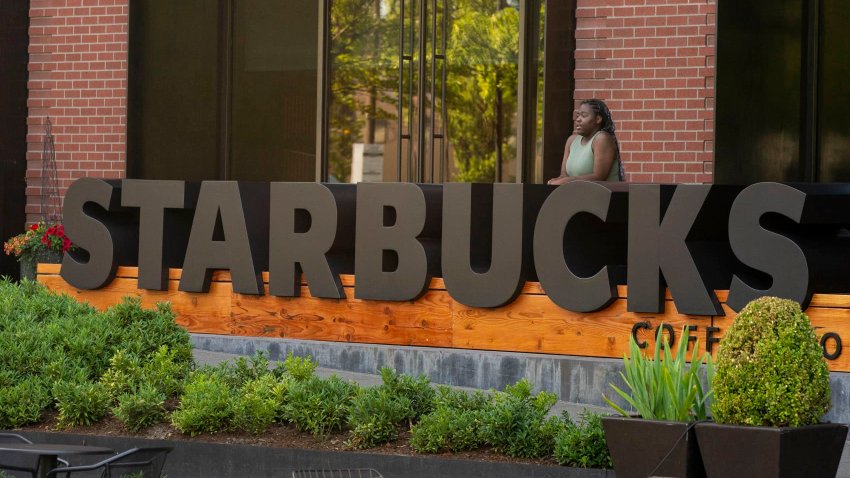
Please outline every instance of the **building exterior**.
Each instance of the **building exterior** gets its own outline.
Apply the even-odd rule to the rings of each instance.
[[[843,180],[850,133],[841,114],[847,43],[839,33],[850,21],[840,1],[783,0],[778,8],[767,0],[747,6],[716,0],[494,0],[485,12],[468,1],[385,0],[291,1],[255,0],[19,0],[4,2],[4,49],[19,54],[1,56],[9,85],[2,91],[16,107],[5,108],[3,162],[4,236],[43,216],[46,122],[52,122],[59,197],[73,180],[84,176],[111,178],[349,181],[352,177],[423,182],[466,181],[542,182],[558,174],[565,140],[571,131],[572,112],[581,99],[605,98],[614,114],[628,181],[660,183],[746,182],[761,179],[830,181]],[[739,135],[748,128],[755,132],[750,140]]]

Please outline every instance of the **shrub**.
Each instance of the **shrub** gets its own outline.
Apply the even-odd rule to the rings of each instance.
[[[437,453],[446,451],[457,452],[479,448],[482,444],[481,430],[482,414],[479,410],[465,410],[447,407],[438,407],[436,410],[422,417],[420,421],[412,427],[410,443],[413,449],[421,453]]]
[[[653,356],[648,359],[640,349],[632,335],[630,339],[630,353],[624,360],[625,374],[620,373],[629,390],[628,394],[614,385],[610,386],[633,407],[641,417],[645,419],[689,422],[706,419],[710,391],[703,384],[703,379],[710,385],[714,371],[710,355],[706,353],[699,356],[699,341],[695,342],[691,359],[691,365],[687,365],[687,350],[689,342],[689,330],[686,325],[683,329],[675,357],[673,357],[667,341],[662,338],[662,326],[658,328]],[[603,398],[613,408],[623,415],[629,417],[629,413],[606,397]],[[700,364],[706,363],[704,377]]]
[[[281,388],[279,382],[270,374],[266,374],[244,384],[238,393],[234,410],[234,423],[236,427],[249,433],[258,434],[262,433],[273,424],[281,406]]]
[[[583,468],[604,468],[609,469],[613,467],[612,460],[607,445],[600,415],[592,412],[584,412],[579,423],[574,422],[566,412],[562,415],[566,426],[558,434],[555,439],[555,446],[554,455],[557,462],[561,465]]]
[[[139,386],[137,391],[120,395],[118,399],[118,405],[113,408],[113,413],[117,419],[123,423],[130,431],[137,432],[152,425],[161,421],[165,413],[164,406],[165,395],[155,387],[149,384],[144,384]]]
[[[325,379],[314,377],[302,382],[295,381],[289,387],[283,414],[286,420],[294,424],[299,431],[306,431],[311,433],[316,437],[325,436],[335,430],[341,430],[346,421],[351,401],[357,391],[357,385],[342,380],[335,376]]]
[[[554,394],[547,392],[540,392],[536,396],[531,394],[531,384],[524,379],[512,386],[507,386],[505,392],[497,393],[486,409],[482,411],[482,436],[496,451],[512,457],[539,458],[550,456],[553,451],[555,437],[563,426],[562,422],[556,417],[547,417],[548,412],[557,400]]]
[[[415,378],[411,376],[397,373],[394,369],[387,367],[382,367],[380,371],[383,382],[381,386],[387,390],[391,396],[408,399],[410,403],[409,411],[406,418],[412,422],[417,420],[423,415],[429,412],[433,409],[436,392],[430,385],[429,379],[423,375]]]
[[[58,382],[53,387],[53,392],[59,412],[58,423],[59,427],[89,426],[107,415],[109,410],[110,396],[106,387],[99,383],[88,382],[82,383]]]
[[[283,363],[282,369],[276,371],[279,375],[286,374],[297,381],[305,381],[313,377],[317,364],[309,355],[305,357],[296,357],[290,352]]]
[[[817,423],[822,415],[828,411],[830,402],[829,374],[822,350],[809,320],[795,301],[766,297],[751,302],[743,308],[725,335],[718,352],[712,409],[715,420],[721,423],[762,426],[802,426]]]
[[[352,401],[348,417],[348,424],[351,429],[351,436],[347,445],[356,448],[370,448],[395,439],[398,435],[398,424],[408,418],[411,414],[412,404],[409,398],[397,396],[394,391],[382,386],[378,386],[360,390]]]
[[[184,433],[195,436],[202,433],[215,433],[228,430],[232,428],[235,413],[234,404],[234,394],[224,377],[216,371],[202,370],[191,375],[182,395],[179,409],[172,414],[172,422],[177,429]]]
[[[34,376],[30,376],[16,383],[5,383],[0,386],[0,429],[17,428],[32,423],[38,422],[41,418],[42,412],[51,402],[50,390],[43,379]]]

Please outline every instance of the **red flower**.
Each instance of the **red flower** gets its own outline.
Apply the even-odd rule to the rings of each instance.
[[[36,231],[38,228],[38,224],[32,224],[29,228],[29,230]]]

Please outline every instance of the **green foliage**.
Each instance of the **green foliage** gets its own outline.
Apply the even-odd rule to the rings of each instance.
[[[356,448],[370,448],[395,439],[398,435],[398,424],[407,419],[411,415],[412,403],[409,398],[395,394],[394,391],[384,386],[379,386],[361,390],[352,401],[348,417],[348,424],[351,429],[351,436],[347,445]]]
[[[142,310],[139,299],[127,299],[103,314],[67,296],[50,292],[38,283],[26,281],[17,284],[3,278],[0,282],[0,402],[0,427],[21,426],[39,419],[43,411],[55,401],[58,405],[67,406],[63,427],[89,421],[95,416],[102,416],[102,410],[96,410],[97,399],[86,405],[85,400],[98,398],[101,388],[92,386],[90,382],[101,381],[108,395],[115,397],[129,392],[142,381],[139,376],[152,377],[165,388],[172,389],[182,379],[177,372],[162,369],[170,360],[175,369],[188,370],[191,365],[191,346],[188,334],[174,323],[174,317],[168,306],[160,306],[155,310]],[[47,384],[68,384],[68,392]],[[174,375],[174,380],[165,380],[166,375]],[[23,401],[18,397],[31,397]],[[84,385],[92,390],[80,388]]]
[[[316,368],[318,364],[309,355],[305,357],[296,357],[290,352],[283,363],[283,372],[281,373],[288,375],[297,381],[305,381],[313,377]]]
[[[238,392],[234,406],[234,423],[236,427],[249,433],[258,434],[262,433],[270,427],[274,422],[282,403],[282,396],[280,384],[272,374],[265,374],[244,384]]]
[[[581,422],[575,423],[566,411],[563,415],[565,426],[556,437],[554,455],[557,462],[562,465],[581,468],[602,468],[611,469],[613,464],[607,445],[600,415],[592,412],[585,412],[581,417]]]
[[[712,409],[715,420],[721,423],[762,426],[803,426],[817,423],[822,415],[828,411],[830,402],[829,374],[822,350],[809,320],[796,302],[766,296],[749,303],[739,314],[725,335],[718,352],[717,371],[713,384],[714,398]]]
[[[245,384],[272,373],[269,367],[270,363],[265,351],[259,351],[255,355],[248,358],[244,357],[239,357],[231,361],[224,361],[214,368],[221,378],[226,381],[231,388],[240,388]]]
[[[540,458],[549,456],[553,453],[555,437],[564,426],[557,417],[547,417],[548,412],[557,400],[554,394],[547,392],[541,392],[536,395],[531,394],[531,384],[524,379],[512,386],[507,386],[505,392],[496,393],[489,405],[482,412],[482,435],[487,443],[493,446],[494,450],[509,456],[527,458]]]
[[[0,429],[17,428],[40,420],[44,409],[52,402],[49,388],[44,380],[40,377],[30,376],[16,383],[3,381],[0,385]]]
[[[214,370],[202,370],[192,373],[185,387],[179,408],[172,415],[172,423],[181,432],[195,436],[202,433],[215,433],[231,429],[235,415],[234,398],[234,393],[223,374]]]
[[[295,381],[290,384],[286,395],[287,399],[283,407],[283,415],[286,420],[294,424],[299,431],[308,431],[316,437],[325,436],[335,430],[341,430],[346,421],[351,401],[357,392],[357,385],[342,380],[335,376],[325,379],[314,376],[304,381]]]
[[[444,386],[438,386],[434,402],[435,410],[423,416],[419,422],[411,428],[411,446],[420,453],[437,453],[445,451],[457,452],[479,448],[484,443],[481,435],[482,413],[489,405],[490,398],[479,390],[471,394]]]
[[[430,412],[433,408],[433,401],[436,394],[435,390],[431,387],[429,379],[423,375],[415,378],[411,376],[397,373],[394,369],[387,367],[382,367],[380,371],[383,382],[382,387],[387,389],[392,396],[407,400],[411,403],[406,418],[412,421],[418,420],[424,414]]]
[[[58,426],[63,427],[86,426],[91,425],[107,415],[109,411],[110,396],[106,387],[99,383],[88,382],[82,383],[59,382],[53,385],[53,392],[59,412],[58,419]]]
[[[646,357],[636,343],[634,337],[630,337],[630,355],[624,358],[625,374],[620,373],[629,390],[628,394],[614,385],[610,386],[633,407],[643,419],[680,421],[687,422],[706,419],[708,402],[710,391],[703,384],[703,379],[710,385],[714,371],[710,354],[698,355],[699,343],[695,342],[690,365],[686,363],[689,340],[689,330],[684,326],[675,357],[673,357],[668,343],[662,336],[663,328],[659,326],[652,358]],[[605,402],[625,416],[631,415],[606,397]],[[706,363],[704,377],[700,364]]]
[[[165,395],[159,389],[152,385],[148,384],[142,384],[132,393],[124,393],[118,397],[118,405],[113,408],[113,413],[117,419],[123,423],[130,431],[137,432],[161,421],[165,413],[164,406]]]

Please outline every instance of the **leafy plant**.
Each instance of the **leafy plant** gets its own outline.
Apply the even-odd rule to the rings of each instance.
[[[341,430],[346,421],[351,401],[357,391],[357,385],[342,380],[334,375],[326,380],[315,376],[303,382],[294,381],[289,387],[283,414],[286,420],[294,424],[299,431],[308,431],[316,437],[325,436],[335,430]]]
[[[105,386],[99,383],[86,382],[80,383],[58,382],[53,386],[53,392],[59,412],[57,424],[61,427],[86,426],[91,425],[107,415],[109,411],[110,396]]]
[[[408,414],[405,418],[414,421],[426,413],[430,412],[433,408],[433,401],[436,394],[435,390],[431,387],[429,379],[423,375],[415,378],[411,376],[397,373],[394,369],[387,367],[382,367],[380,371],[383,382],[381,386],[387,389],[391,396],[397,397],[400,399],[405,399],[410,402]]]
[[[152,425],[161,421],[165,413],[164,406],[165,395],[158,389],[154,386],[149,384],[143,384],[133,393],[125,393],[119,396],[117,406],[113,408],[113,412],[116,418],[124,424],[130,431],[137,432]]]
[[[204,370],[192,373],[181,398],[180,408],[172,414],[172,422],[176,428],[182,432],[195,436],[202,433],[215,433],[231,429],[235,414],[234,403],[234,393],[223,376],[215,371]]]
[[[582,468],[604,468],[609,469],[613,467],[612,460],[607,445],[600,415],[592,412],[586,412],[582,415],[579,424],[572,420],[568,413],[564,412],[563,417],[565,424],[564,429],[556,436],[555,441],[554,457],[560,465]]]
[[[555,437],[563,426],[562,422],[556,417],[546,417],[557,398],[552,392],[541,392],[536,395],[531,394],[531,384],[524,379],[511,386],[506,387],[505,392],[497,393],[487,407],[482,412],[482,422],[481,431],[484,438],[496,451],[513,457],[532,458],[539,458],[552,455]]]
[[[796,302],[772,297],[765,297],[753,301],[743,308],[725,335],[718,353],[716,375],[714,379],[714,399],[712,408],[715,420],[721,423],[763,426],[803,426],[817,423],[822,415],[828,411],[830,402],[829,374],[821,347],[809,320]]]
[[[290,351],[283,363],[282,372],[278,372],[278,374],[287,374],[297,381],[304,381],[314,376],[315,370],[318,364],[309,356],[303,357],[296,357]]]
[[[410,443],[413,449],[421,453],[437,453],[445,451],[457,452],[479,448],[484,443],[481,434],[482,413],[478,410],[466,410],[448,407],[438,407],[436,410],[422,417],[420,421],[412,427]]]
[[[3,384],[0,388],[0,428],[16,428],[39,421],[42,415],[42,411],[51,403],[50,389],[42,378],[31,376],[14,384]]]
[[[356,448],[370,448],[397,438],[398,434],[398,424],[407,419],[411,415],[412,403],[408,397],[397,395],[394,390],[383,386],[379,386],[360,390],[352,401],[348,417],[348,424],[351,429],[351,436],[347,445]]]
[[[266,374],[244,384],[239,391],[234,407],[234,423],[236,427],[250,433],[259,434],[268,429],[274,422],[282,403],[279,383],[273,375]]]
[[[667,342],[662,335],[663,328],[659,326],[652,358],[646,357],[637,344],[634,337],[630,337],[630,355],[624,358],[625,374],[620,374],[629,389],[629,394],[612,384],[612,389],[631,405],[643,419],[678,421],[687,422],[706,419],[710,392],[709,385],[703,386],[703,379],[710,385],[714,372],[712,361],[709,353],[699,354],[699,344],[696,340],[691,358],[691,365],[686,364],[689,339],[689,330],[685,326],[674,358]],[[608,404],[624,416],[631,416],[628,412],[605,396],[604,398]],[[705,363],[705,377],[701,371],[701,363]]]

